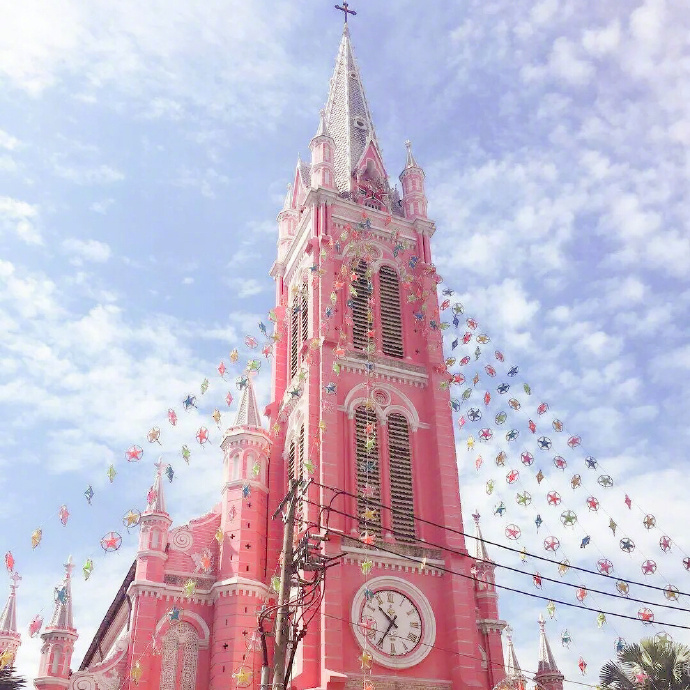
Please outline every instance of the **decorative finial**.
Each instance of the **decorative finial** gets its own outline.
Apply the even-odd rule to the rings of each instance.
[[[507,638],[509,642],[512,641],[513,630],[511,626],[509,624],[505,629],[505,633]]]
[[[473,518],[476,525],[477,524],[478,525],[481,517],[477,509],[475,511],[472,515]]]
[[[539,618],[539,625],[541,630],[544,631],[545,621],[543,617],[543,615],[540,611]]]
[[[334,5],[335,9],[342,11],[344,14],[344,22],[346,26],[348,22],[348,13],[354,16],[358,13],[356,11],[348,9],[349,7],[349,3],[344,1],[342,6],[338,5]]]
[[[70,577],[72,571],[74,567],[73,560],[71,555],[69,555],[65,564],[64,565],[67,577]]]
[[[411,147],[411,140],[407,139],[405,142],[405,145],[407,149],[410,149]]]

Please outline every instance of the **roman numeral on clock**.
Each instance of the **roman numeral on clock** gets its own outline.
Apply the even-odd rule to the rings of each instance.
[[[416,644],[419,638],[417,637],[419,636],[412,632],[410,632],[407,637],[408,640]]]

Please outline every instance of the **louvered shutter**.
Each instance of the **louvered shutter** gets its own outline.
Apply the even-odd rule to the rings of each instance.
[[[409,431],[408,423],[405,417],[394,412],[388,418],[388,431],[390,482],[393,533],[397,542],[415,542],[414,503]]]
[[[396,271],[388,266],[382,266],[379,272],[381,329],[383,353],[398,358],[403,358],[403,349],[401,315],[399,280]]]
[[[300,428],[299,441],[299,451],[297,463],[297,473],[295,477],[299,483],[304,479],[305,449],[305,428],[303,423]],[[304,503],[302,497],[298,501],[297,511],[300,516],[304,516]]]
[[[357,294],[352,297],[353,327],[353,344],[355,349],[364,350],[367,344],[367,337],[366,333],[368,328],[367,322],[368,318],[368,299],[370,292],[370,283],[366,275],[366,262],[360,261],[356,269],[358,278],[353,284]]]
[[[300,308],[297,295],[295,295],[292,304],[290,343],[290,368],[291,378],[294,377],[297,372],[298,361],[299,315]]]
[[[302,343],[306,342],[308,339],[308,325],[309,327],[308,318],[308,288],[306,284],[304,284],[302,289],[301,306],[301,317]]]
[[[292,440],[289,447],[288,464],[288,487],[291,481],[295,478],[295,444]]]
[[[365,530],[365,521],[361,518],[366,506],[366,502],[361,492],[366,484],[374,489],[374,494],[371,500],[375,503],[380,502],[380,479],[378,434],[376,413],[362,406],[356,409],[355,417],[356,447],[358,496],[358,510],[360,518],[360,532]],[[379,507],[374,507],[375,518],[366,522],[366,528],[371,533],[379,535],[381,531],[380,512]],[[374,425],[373,437],[375,441],[374,446],[367,451],[366,445],[366,426],[369,422]]]

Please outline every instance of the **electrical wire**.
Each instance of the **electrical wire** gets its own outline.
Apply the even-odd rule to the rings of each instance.
[[[562,565],[559,561],[532,553],[522,551],[510,546],[482,538],[481,541],[488,545],[509,551],[520,555],[524,555],[538,560],[556,565]],[[480,541],[478,537],[456,529],[413,515],[414,520],[476,541]],[[634,580],[624,579],[627,584],[641,587],[657,591],[664,592],[665,588]],[[611,576],[581,566],[569,565],[568,567],[573,570],[587,573],[612,580]],[[350,492],[314,481],[313,484],[325,489],[354,498],[358,495]],[[391,512],[407,516],[406,512],[380,502],[372,500],[371,502],[376,506]],[[679,591],[678,595],[690,596],[690,593]]]
[[[508,591],[544,601],[552,601],[557,604],[598,614],[600,612],[606,615],[638,622],[645,622],[636,617],[574,604],[563,600],[555,599],[504,585],[495,583],[495,587]],[[427,565],[423,560],[377,545],[374,550],[382,551],[421,565]],[[475,581],[476,577],[455,571],[440,565],[433,565],[434,569],[469,580]],[[690,630],[690,626],[664,622],[656,621],[658,625],[680,629]],[[324,525],[323,529],[346,539],[353,540],[349,535]],[[331,508],[331,512],[358,520],[356,516]],[[304,501],[312,505],[321,505],[308,501]],[[619,598],[627,600],[624,596]]]

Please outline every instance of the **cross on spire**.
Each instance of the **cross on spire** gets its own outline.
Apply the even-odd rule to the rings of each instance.
[[[16,571],[10,575],[11,585],[10,585],[13,590],[17,588],[19,586],[19,582],[23,579],[22,578]]]
[[[348,20],[348,13],[354,16],[358,13],[356,11],[348,9],[349,5],[347,1],[343,1],[342,6],[338,5],[334,5],[335,9],[342,11],[344,14],[344,21],[347,26]]]

